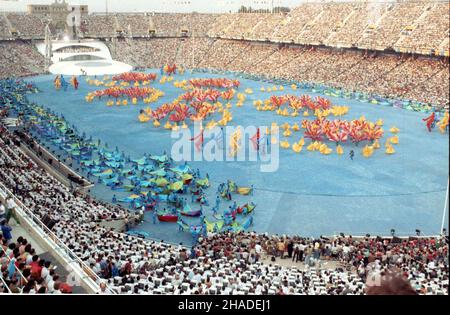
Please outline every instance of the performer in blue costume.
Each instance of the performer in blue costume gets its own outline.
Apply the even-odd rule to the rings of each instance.
[[[216,197],[215,207],[218,209],[220,204],[220,198],[218,194]]]
[[[68,84],[65,80],[62,74],[60,77],[61,83],[62,88],[63,86],[64,91],[67,91]]]

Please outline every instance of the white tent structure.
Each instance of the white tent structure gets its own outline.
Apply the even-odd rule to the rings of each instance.
[[[51,49],[51,64],[48,69],[52,74],[75,75],[111,75],[131,71],[133,67],[125,63],[113,60],[109,49],[104,42],[93,40],[63,40],[61,41],[52,41],[50,46],[48,42],[41,42],[36,45],[38,50],[45,56],[49,55],[48,49]]]

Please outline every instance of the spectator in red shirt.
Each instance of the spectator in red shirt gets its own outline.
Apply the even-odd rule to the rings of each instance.
[[[40,266],[39,256],[38,255],[34,255],[32,259],[32,262],[30,263],[31,271],[32,276],[36,278],[41,276],[42,266]]]

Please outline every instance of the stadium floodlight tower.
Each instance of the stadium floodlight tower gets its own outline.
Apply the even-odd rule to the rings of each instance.
[[[49,66],[50,66],[52,54],[52,48],[51,31],[49,25],[49,23],[47,23],[45,27],[45,70],[48,71]]]

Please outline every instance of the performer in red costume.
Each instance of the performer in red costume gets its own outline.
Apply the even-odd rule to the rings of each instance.
[[[74,77],[73,82],[75,90],[76,89],[78,89],[79,83],[76,77]]]
[[[436,120],[435,116],[435,112],[434,111],[431,115],[423,119],[426,123],[427,128],[429,132],[433,131],[431,130],[434,126],[435,118]]]

